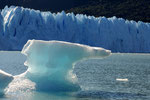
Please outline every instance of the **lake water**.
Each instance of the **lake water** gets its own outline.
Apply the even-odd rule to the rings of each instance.
[[[34,90],[34,86],[35,84],[29,80],[16,76],[14,80],[9,86],[6,90],[5,96],[1,97],[0,100],[150,100],[150,54],[127,54],[115,53],[110,56],[102,59],[93,59],[80,62],[79,62],[75,65],[74,74],[75,72],[78,78],[78,82],[82,89],[83,90],[72,93],[54,93],[42,92],[38,92]],[[0,52],[0,69],[4,70],[4,71],[13,75],[18,75],[26,71],[28,69],[23,64],[26,59],[25,55],[24,57],[20,52]]]

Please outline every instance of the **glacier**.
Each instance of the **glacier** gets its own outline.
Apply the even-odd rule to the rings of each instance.
[[[125,20],[125,19],[113,17],[112,18],[100,17],[88,16],[80,14],[75,15],[71,13],[66,14],[64,11],[56,13],[46,12],[42,12],[38,10],[36,10],[20,7],[14,6],[8,7],[6,6],[0,13],[0,50],[22,50],[22,48],[26,42],[30,39],[45,40],[53,40],[66,41],[68,42],[84,44],[92,46],[103,47],[103,48],[111,50],[113,52],[134,52],[138,53],[142,52],[145,53],[150,52],[150,23],[145,23],[140,21],[138,22]]]
[[[51,41],[33,40],[28,40],[28,41],[24,46],[21,53],[27,56],[27,61],[26,59],[25,65],[28,66],[28,70],[25,73],[25,77],[26,77],[36,84],[36,90],[39,91],[61,92],[79,91],[81,88],[78,83],[78,79],[76,75],[76,74],[73,73],[74,66],[76,62],[87,59],[98,58],[100,58],[108,56],[111,54],[111,51],[102,48],[96,47],[90,47],[90,46],[73,43],[60,41]]]

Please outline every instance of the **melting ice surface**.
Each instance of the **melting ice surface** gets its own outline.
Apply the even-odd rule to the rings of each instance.
[[[110,51],[105,49],[96,47],[92,47],[84,45],[66,42],[58,41],[49,41],[33,40],[29,40],[25,45],[22,51],[23,54],[27,56],[27,60],[25,63],[26,66],[28,66],[28,69],[25,76],[31,80],[32,81],[36,83],[36,90],[43,91],[60,92],[65,91],[63,92],[70,91],[77,91],[81,89],[81,88],[78,84],[77,78],[75,74],[72,72],[74,68],[74,64],[78,61],[85,59],[94,58],[99,58],[104,57],[110,55]]]

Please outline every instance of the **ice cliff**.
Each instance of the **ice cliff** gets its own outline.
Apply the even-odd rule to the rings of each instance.
[[[150,23],[144,23],[139,21],[139,22],[125,20],[121,18],[118,18],[114,17],[110,18],[100,17],[96,18],[92,16],[88,16],[80,14],[76,15],[72,13],[70,13],[66,14],[65,12],[57,13],[57,14],[49,12],[41,12],[36,10],[19,7],[12,6],[8,8],[7,6],[1,11],[0,18],[0,50],[21,50],[24,45],[29,39],[48,40],[57,40],[70,42],[84,44],[92,46],[96,46],[111,50],[113,52],[150,52]]]

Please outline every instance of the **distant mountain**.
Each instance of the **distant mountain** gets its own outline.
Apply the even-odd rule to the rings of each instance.
[[[120,17],[125,19],[139,21],[150,22],[150,0],[87,0],[87,2],[86,2],[80,6],[73,8],[72,7],[69,11],[68,9],[67,12],[74,12],[76,15],[77,13],[91,15],[98,17],[101,16],[110,17],[115,16]]]
[[[10,6],[13,5],[18,6],[22,6],[26,8],[32,8],[37,10],[46,11],[56,12],[64,10],[67,12],[73,12],[76,14],[78,13],[83,14],[92,15],[97,17],[102,16],[110,17],[115,16],[120,17],[125,19],[139,21],[150,22],[150,0],[0,0],[0,9],[3,9],[6,5]]]
[[[30,8],[38,10],[46,11],[50,11],[55,12],[69,9],[75,7],[74,4],[74,0],[0,0],[0,9],[3,9],[6,5],[11,6],[11,5],[18,6],[22,6],[26,8]]]

